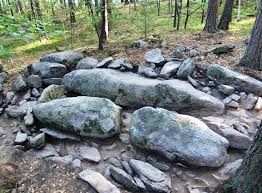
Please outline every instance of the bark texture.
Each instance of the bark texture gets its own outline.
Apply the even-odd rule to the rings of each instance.
[[[208,5],[207,17],[206,22],[204,29],[204,31],[208,32],[209,33],[215,33],[217,30],[217,18],[218,8],[218,4],[219,0],[209,0]]]
[[[231,23],[232,17],[232,13],[234,2],[234,0],[226,0],[226,1],[223,12],[218,25],[218,29],[224,30],[228,30],[229,26],[230,21]]]
[[[241,60],[240,59],[239,65],[247,67],[253,69],[258,70],[262,70],[262,0],[260,0],[260,5],[258,8],[258,12],[255,23],[253,28],[252,33],[250,40],[250,43],[249,43],[244,55]]]
[[[260,130],[258,130],[253,143],[248,151],[246,156],[241,166],[234,176],[233,175],[225,185],[224,188],[224,193],[261,193],[262,191],[262,122],[259,129]]]

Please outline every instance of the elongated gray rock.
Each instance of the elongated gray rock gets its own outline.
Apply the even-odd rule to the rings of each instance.
[[[218,64],[214,64],[208,68],[207,73],[209,77],[213,79],[218,83],[223,84],[227,84],[232,86],[241,91],[250,92],[257,94],[260,96],[262,96],[262,82],[253,78],[237,72],[231,70],[225,67]]]
[[[31,69],[32,67],[32,73],[36,75],[38,75],[42,78],[61,78],[65,75],[66,71],[66,69],[65,65],[57,63],[43,62],[39,62],[41,63],[32,64]]]
[[[83,180],[87,182],[99,193],[120,193],[119,189],[114,185],[110,182],[103,176],[99,173],[92,170],[87,169],[79,173],[79,177]]]
[[[149,192],[153,192],[170,193],[171,191],[171,181],[170,177],[163,172],[158,169],[154,167],[150,164],[139,160],[131,159],[129,162],[130,165],[133,169],[138,175],[139,177],[147,187],[147,188],[152,191]]]
[[[93,69],[89,70],[77,70],[70,73],[66,74],[63,80],[63,84],[65,85],[67,90],[83,95],[109,98],[116,104],[128,107],[135,108],[146,106],[153,106],[166,108],[172,110],[178,110],[193,114],[199,114],[200,110],[204,114],[219,114],[223,113],[224,105],[220,100],[196,89],[191,85],[184,81],[173,79],[175,80],[164,80],[166,81],[145,78],[136,74],[129,72],[121,72],[110,69]]]
[[[74,132],[83,136],[98,138],[107,138],[119,133],[120,131],[122,113],[122,109],[111,101],[107,99],[102,98],[79,96],[81,97],[75,97],[52,100],[51,102],[41,103],[33,107],[33,113],[36,118],[46,126],[63,130]]]
[[[204,123],[198,119],[187,115],[183,115],[160,108],[144,107],[134,112],[132,116],[130,127],[130,140],[133,145],[139,148],[157,153],[167,158],[172,161],[176,159],[184,161],[192,165],[199,166],[219,167],[225,162],[227,155],[227,149],[229,142],[223,137],[214,132]]]
[[[73,70],[76,66],[79,61],[84,58],[84,56],[81,52],[75,51],[68,50],[70,51],[65,51],[48,54],[41,57],[40,60],[42,62],[50,62],[64,64],[69,71]]]

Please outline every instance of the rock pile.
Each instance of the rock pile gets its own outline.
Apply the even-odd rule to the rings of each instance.
[[[115,59],[111,57],[99,60],[90,56],[86,57],[80,52],[70,51],[48,54],[42,57],[39,63],[30,65],[17,75],[13,82],[13,90],[2,92],[7,75],[0,64],[0,113],[5,112],[9,117],[24,119],[24,124],[13,129],[16,134],[14,142],[16,148],[23,149],[34,154],[39,158],[66,164],[79,169],[85,169],[78,175],[81,179],[87,182],[98,192],[120,192],[119,188],[135,192],[173,192],[171,178],[166,171],[170,171],[170,165],[179,162],[187,167],[198,166],[217,168],[225,164],[228,156],[228,147],[236,149],[246,149],[250,146],[254,132],[244,119],[250,114],[255,115],[262,110],[262,82],[248,76],[238,73],[218,64],[211,65],[207,71],[197,68],[194,61],[194,57],[201,57],[201,51],[196,48],[189,50],[185,48],[176,48],[171,56],[164,56],[159,48],[147,51],[144,56],[145,64],[131,64],[124,58]],[[169,160],[168,164],[156,161],[155,157],[149,156],[140,159],[133,156],[128,156],[119,158],[108,158],[101,154],[102,148],[90,140],[94,138],[99,141],[119,139],[129,150],[153,153],[158,157]],[[71,146],[66,148],[66,153],[59,152],[57,148],[45,141],[49,139],[70,140]],[[104,162],[108,164],[105,173],[87,168],[83,162],[95,164]],[[222,45],[225,47],[216,48],[211,52],[219,54],[234,48]],[[138,41],[132,47],[147,47],[146,42]],[[185,60],[181,59],[186,51],[192,57]],[[230,115],[231,123],[223,118]],[[115,146],[104,147],[108,152]],[[238,121],[231,117],[239,117]],[[224,173],[229,170],[225,166]]]

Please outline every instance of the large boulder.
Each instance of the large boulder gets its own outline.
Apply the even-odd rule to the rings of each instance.
[[[46,62],[57,63],[64,64],[66,67],[68,71],[74,70],[76,66],[79,61],[84,58],[84,56],[81,52],[75,51],[74,51],[68,50],[70,51],[65,51],[61,52],[53,53],[42,56],[40,59],[41,62]]]
[[[130,140],[133,145],[139,148],[153,152],[158,153],[163,156],[172,161],[176,160],[182,160],[192,165],[199,166],[220,167],[224,163],[227,157],[227,149],[229,142],[223,137],[214,132],[204,123],[198,119],[187,115],[183,115],[160,108],[144,107],[134,112],[132,116],[130,127]]]
[[[101,98],[80,96],[81,97],[73,97],[53,100],[49,102],[39,104],[33,107],[33,112],[34,116],[41,122],[46,126],[50,126],[50,127],[77,133],[83,136],[98,138],[105,138],[110,137],[120,132],[121,120],[121,115],[122,111],[120,107],[116,105],[110,100]]]
[[[90,70],[77,70],[67,74],[63,79],[63,84],[66,86],[67,90],[83,95],[90,96],[102,97],[111,99],[116,104],[132,108],[137,108],[145,106],[153,106],[166,108],[172,110],[180,110],[181,112],[185,112],[193,114],[215,114],[219,114],[223,113],[224,105],[220,100],[196,89],[191,85],[184,81],[173,79],[175,80],[164,80],[166,81],[145,78],[136,74],[129,72],[121,72],[110,69],[92,69]]]
[[[57,63],[43,62],[39,62],[41,63],[32,64],[31,66],[32,74],[38,75],[42,78],[46,79],[47,78],[59,78],[63,77],[66,73],[66,69],[65,65]]]
[[[218,64],[214,64],[208,68],[207,73],[209,77],[213,79],[218,83],[223,84],[227,84],[232,86],[239,90],[247,92],[250,92],[258,94],[260,96],[262,96],[262,82],[253,78],[237,72],[231,70],[225,67]]]

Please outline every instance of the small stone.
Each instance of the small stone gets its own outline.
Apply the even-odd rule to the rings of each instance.
[[[66,94],[66,91],[65,86],[61,85],[57,85],[53,84],[54,85],[51,85],[44,89],[41,95],[38,100],[42,103],[45,102],[51,101],[51,100],[63,98]]]
[[[143,191],[147,190],[146,189],[145,185],[140,178],[136,177],[134,177],[134,180],[139,188],[140,189]]]
[[[180,66],[181,62],[177,61],[170,61],[172,62],[167,62],[163,67],[160,72],[160,76],[159,74],[160,77],[168,79],[169,78],[173,75],[175,75]]]
[[[110,158],[109,157],[108,162],[115,166],[119,168],[122,168],[122,164],[121,163],[118,159],[114,158]]]
[[[39,134],[34,137],[30,137],[29,140],[31,147],[38,149],[41,149],[45,144],[45,135],[46,134],[42,133],[40,134]]]
[[[138,189],[136,182],[135,182],[131,176],[132,175],[130,175],[123,170],[119,168],[113,166],[111,167],[110,168],[110,173],[117,182],[121,184],[128,189],[133,191],[137,191]]]
[[[170,177],[158,169],[154,167],[150,164],[139,160],[131,159],[129,162],[130,166],[134,169],[135,172],[150,190],[158,192],[170,193],[172,188],[171,184],[171,180]]]
[[[207,85],[211,87],[215,87],[216,85],[214,81],[209,81]]]
[[[233,100],[231,98],[227,97],[222,101],[226,104],[228,104]]]
[[[10,91],[6,93],[5,103],[8,104],[10,104],[12,100],[15,95],[14,92]]]
[[[41,95],[39,91],[38,92],[37,88],[33,88],[31,92],[31,94],[35,97],[39,97]]]
[[[131,46],[133,48],[143,48],[148,47],[148,43],[143,40],[136,40],[138,41],[134,41]]]
[[[176,58],[182,58],[184,53],[183,49],[179,48],[175,48],[173,52],[173,57]]]
[[[104,59],[95,66],[98,68],[107,68],[109,64],[113,61],[113,58],[111,57],[109,57]]]
[[[25,124],[27,126],[32,126],[34,123],[34,118],[32,113],[28,113],[24,118]]]
[[[157,160],[153,157],[152,156],[148,156],[147,159],[148,163],[152,164],[153,166],[161,170],[162,171],[169,171],[170,169],[170,167],[165,163]]]
[[[83,160],[86,160],[91,161],[97,163],[101,160],[101,156],[99,152],[95,147],[81,146],[79,152],[80,150],[80,155]]]
[[[246,99],[247,96],[245,92],[241,92],[240,95],[240,100],[241,102]]]
[[[46,134],[58,139],[68,139],[78,141],[80,141],[80,137],[78,135],[71,133],[63,131],[62,131],[55,129],[47,128],[43,128],[39,130]]]
[[[104,177],[99,173],[92,170],[87,169],[83,171],[79,174],[79,177],[83,180],[87,182],[99,193],[120,193],[120,192],[117,187],[110,182]]]
[[[236,102],[232,100],[231,102],[230,100],[230,102],[226,104],[226,106],[234,108],[239,108],[239,104]]]
[[[234,87],[227,85],[219,85],[218,88],[218,90],[226,95],[230,95],[234,93],[235,89]]]
[[[50,157],[46,158],[46,160],[51,161],[62,163],[67,165],[71,165],[71,164],[73,160],[73,156],[72,155],[68,155],[63,157],[56,156],[58,157]]]
[[[18,75],[14,81],[14,87],[16,91],[22,91],[26,89],[26,84],[23,77],[21,76],[23,75]]]
[[[191,58],[194,57],[198,56],[200,53],[198,49],[196,48],[194,48],[189,51],[189,55]]]
[[[122,161],[122,165],[124,169],[128,174],[132,175],[133,173],[133,172],[127,161]]]
[[[33,150],[32,148],[32,153],[34,153],[35,154],[37,158],[42,159],[44,159],[50,157],[58,157],[59,155],[56,149],[50,144],[46,144],[42,149],[38,150]]]
[[[31,96],[31,90],[29,89],[23,96],[23,100],[28,100]]]
[[[41,88],[42,86],[42,80],[40,76],[38,75],[30,75],[27,79],[27,85],[32,88]]]
[[[143,75],[147,77],[154,78],[158,76],[158,74],[155,70],[155,64],[151,64],[153,63],[149,64],[143,64],[139,65],[138,70],[138,74]]]
[[[234,174],[241,165],[243,161],[243,159],[240,159],[236,160],[230,163],[226,163],[219,171],[219,174],[221,178],[228,178]]]
[[[182,63],[179,68],[177,72],[177,77],[181,79],[187,79],[187,77],[191,75],[193,72],[195,68],[195,63],[194,65],[192,58],[191,60],[190,58],[186,60],[182,62]]]
[[[189,79],[187,79],[190,84],[195,87],[198,87],[199,85],[199,83],[194,79],[189,76],[187,78]]]
[[[163,57],[160,49],[158,48],[150,50],[145,53],[144,58],[148,63],[153,63],[158,64],[164,61],[164,57]]]
[[[108,65],[108,68],[116,69],[120,69],[121,68],[121,64],[125,62],[125,60],[121,58],[122,59],[117,59],[112,62],[112,63]]]
[[[201,90],[206,93],[212,90],[211,89],[210,87],[209,87],[203,87]]]
[[[15,140],[15,144],[23,144],[26,140],[27,142],[27,138],[29,136],[25,133],[21,133],[23,132],[19,131],[16,136]]]
[[[234,129],[246,135],[248,135],[248,133],[245,127],[238,123],[234,123],[233,125]]]
[[[71,166],[74,168],[78,169],[82,169],[81,162],[82,161],[78,159],[74,159],[71,163]]]
[[[208,52],[213,52],[215,54],[221,54],[231,52],[235,47],[235,45],[233,44],[220,44],[215,47],[209,50]]]
[[[129,144],[130,143],[129,138],[129,134],[127,134],[121,133],[119,136],[120,139],[122,143],[127,144]]]
[[[237,102],[239,101],[241,97],[239,95],[235,94],[231,94],[229,97],[233,100]]]
[[[58,85],[60,85],[62,81],[62,79],[60,78],[49,78],[47,79],[42,79],[43,83],[43,84],[48,86],[53,84]]]
[[[121,64],[121,69],[123,67],[125,69],[129,70],[133,70],[133,68],[132,64],[130,64],[126,62],[122,63]]]
[[[248,94],[246,99],[242,102],[245,109],[250,110],[254,108],[258,99],[259,98],[255,96],[251,93],[252,94]]]
[[[258,111],[262,110],[262,98],[260,97],[258,97],[258,99],[254,108],[254,110]]]
[[[98,60],[92,57],[88,57],[81,59],[77,64],[76,69],[91,69],[95,68],[98,63]]]

